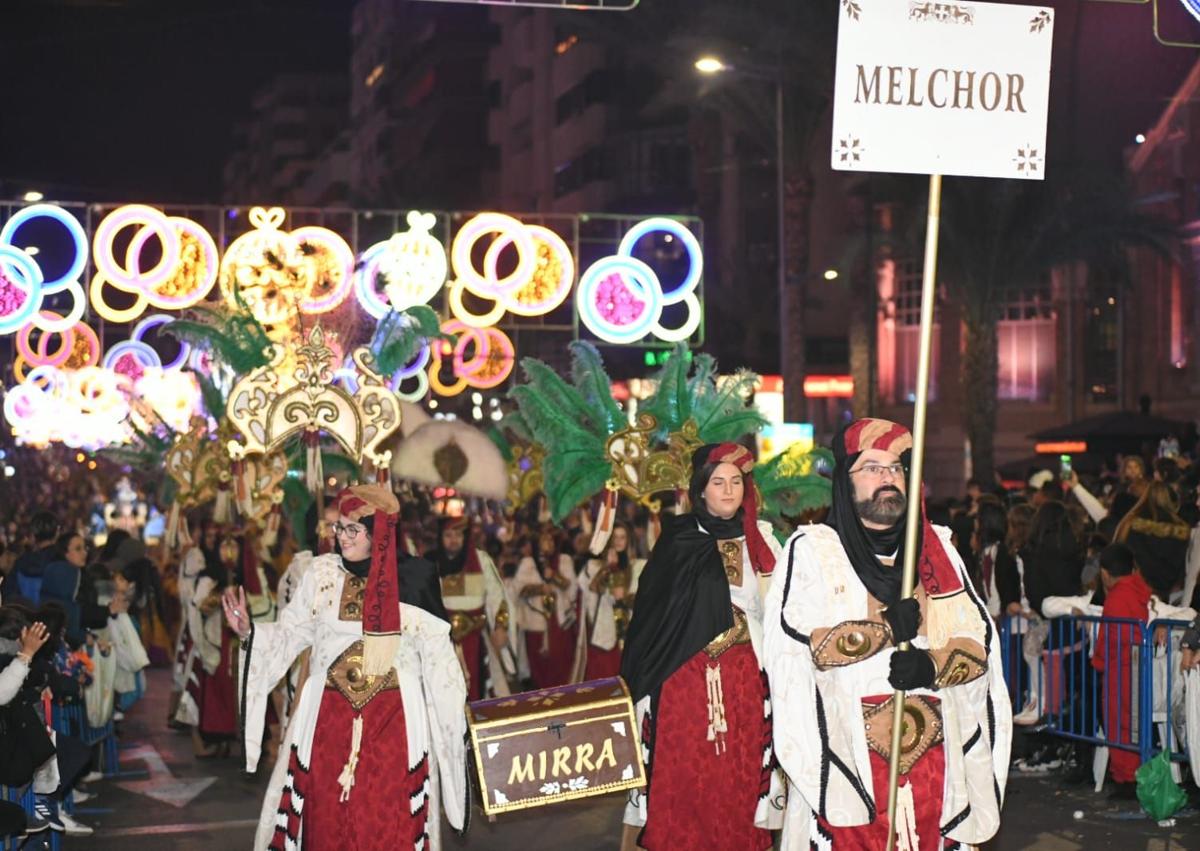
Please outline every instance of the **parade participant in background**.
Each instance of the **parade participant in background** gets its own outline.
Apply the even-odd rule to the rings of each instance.
[[[581,646],[576,661],[576,681],[616,676],[620,670],[622,647],[639,584],[639,579],[646,564],[644,559],[634,558],[632,552],[633,537],[629,527],[624,521],[616,521],[608,546],[602,558],[589,560],[578,576],[582,602],[582,616],[579,642]]]
[[[513,588],[519,599],[519,625],[524,636],[531,677],[537,688],[547,688],[570,683],[576,648],[576,604],[578,589],[571,557],[562,552],[561,533],[547,524],[542,530],[526,555],[520,560],[514,579]]]
[[[202,540],[205,567],[196,580],[188,610],[189,628],[194,642],[197,662],[192,669],[196,677],[196,689],[192,695],[196,710],[196,722],[193,728],[193,745],[197,757],[228,756],[237,733],[236,642],[222,620],[221,597],[226,589],[239,584],[238,569],[241,563],[241,546],[237,540],[214,525],[204,529]],[[180,713],[190,712],[191,708],[181,701]]]
[[[30,607],[36,607],[40,604],[42,584],[46,567],[57,558],[55,545],[59,530],[59,523],[55,515],[45,511],[39,511],[33,515],[30,525],[33,538],[33,549],[19,556],[16,561],[13,570],[13,576],[17,582],[15,593],[10,590],[8,597],[11,602],[20,602]]]
[[[472,525],[466,517],[445,517],[439,523],[437,548],[427,553],[425,557],[436,565],[440,581],[442,600],[450,617],[451,634],[467,680],[469,700],[509,694],[508,678],[515,676],[516,630],[510,619],[517,606],[509,599],[500,574],[489,555],[476,547],[472,534]]]
[[[835,439],[831,525],[802,526],[787,542],[766,604],[765,633],[777,756],[792,785],[782,848],[880,851],[888,841],[889,766],[894,690],[905,689],[906,734],[902,742],[897,813],[898,848],[930,850],[982,843],[996,833],[1009,762],[1011,710],[1002,675],[996,630],[981,599],[971,587],[949,532],[919,516],[918,582],[912,599],[900,599],[907,511],[923,512],[920,493],[908,498],[906,475],[913,437],[902,425],[873,418],[850,423]],[[908,651],[895,648],[904,640],[913,643]]]
[[[644,825],[636,844],[645,849],[764,849],[772,846],[771,830],[783,813],[771,802],[782,796],[782,789],[771,791],[774,779],[769,701],[762,661],[762,593],[779,551],[768,524],[757,522],[758,497],[750,474],[754,464],[750,451],[735,443],[704,445],[693,454],[689,514],[664,517],[662,533],[641,576],[639,596],[629,628],[620,671],[636,703],[643,739],[648,785],[645,795],[633,793],[625,817],[626,825]]]
[[[174,728],[193,726],[198,722],[198,709],[193,701],[183,720],[177,717],[192,674],[194,641],[190,627],[189,610],[195,591],[196,584],[206,567],[206,562],[203,547],[207,535],[215,536],[216,529],[209,523],[196,524],[195,531],[188,536],[194,542],[186,547],[180,560],[177,584],[177,592],[181,605],[181,618],[175,648],[173,670],[173,688],[168,717],[168,726]],[[216,543],[213,539],[209,546],[215,547]]]
[[[468,816],[464,705],[466,690],[439,598],[436,571],[430,563],[397,550],[398,503],[389,488],[362,484],[339,493],[336,532],[340,553],[316,557],[293,598],[276,623],[254,624],[248,615],[243,592],[225,594],[225,616],[246,647],[242,673],[247,771],[254,772],[260,755],[265,709],[270,694],[301,652],[311,648],[310,681],[302,692],[262,809],[254,848],[356,851],[440,847],[441,801],[451,827],[464,830]]]
[[[1104,674],[1104,729],[1116,744],[1136,744],[1132,734],[1132,705],[1134,698],[1132,649],[1140,644],[1142,631],[1130,624],[1120,623],[1102,623],[1098,631],[1092,661],[1093,667]],[[1103,617],[1136,620],[1145,623],[1148,617],[1151,591],[1136,566],[1133,552],[1124,544],[1113,544],[1104,549],[1100,556],[1101,578],[1105,592]],[[1140,764],[1140,753],[1115,747],[1109,747],[1109,768],[1115,787],[1111,797],[1117,800],[1136,800],[1136,772]]]

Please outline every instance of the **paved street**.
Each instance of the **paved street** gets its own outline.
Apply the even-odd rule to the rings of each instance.
[[[79,811],[78,818],[98,828],[94,837],[68,840],[64,847],[81,851],[153,851],[158,848],[185,851],[250,848],[265,778],[244,777],[235,760],[193,760],[188,737],[167,730],[163,722],[168,681],[165,670],[151,672],[149,694],[124,723],[121,768],[139,775],[105,780],[93,786],[101,795]],[[1055,778],[1014,777],[1010,783],[1003,832],[987,851],[1106,849],[1126,851],[1200,851],[1200,814],[1194,809],[1184,810],[1174,828],[1158,828],[1128,805],[1117,807],[1077,786],[1068,791]],[[610,797],[507,816],[490,825],[478,812],[467,840],[451,840],[446,847],[499,851],[533,851],[563,847],[576,851],[598,851],[617,848],[621,805],[617,799]],[[1076,809],[1085,812],[1082,820],[1072,819]]]

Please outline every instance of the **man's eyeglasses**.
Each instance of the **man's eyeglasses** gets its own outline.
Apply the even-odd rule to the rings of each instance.
[[[364,530],[363,526],[356,524],[344,524],[340,522],[335,522],[332,526],[333,533],[338,536],[344,536],[350,540],[354,540]]]
[[[900,463],[890,465],[866,464],[859,469],[850,471],[851,474],[862,474],[870,478],[878,479],[883,477],[885,473],[889,473],[893,479],[902,479],[905,473],[905,469],[904,465]]]

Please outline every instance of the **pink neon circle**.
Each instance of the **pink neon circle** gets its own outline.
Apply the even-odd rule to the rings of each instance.
[[[521,222],[501,214],[485,214],[474,217],[460,229],[452,244],[452,261],[456,275],[465,281],[466,286],[482,298],[500,298],[523,287],[531,278],[536,259],[536,247],[532,234]],[[485,272],[489,264],[494,271],[499,251],[509,243],[514,243],[518,254],[518,263],[513,272],[503,279],[496,279],[494,273],[482,277],[471,261],[471,251],[477,241],[487,233],[501,234],[489,247],[485,255]],[[496,243],[506,238],[506,242],[496,249]]]
[[[157,287],[169,278],[177,265],[180,252],[180,237],[163,212],[141,205],[130,205],[116,210],[105,218],[97,229],[93,241],[93,255],[97,268],[115,285],[133,292]],[[150,234],[141,235],[148,229],[162,242],[162,257],[156,266],[144,273],[139,268],[138,254]],[[126,268],[119,267],[113,253],[113,243],[118,232],[128,225],[142,224],[126,253]]]
[[[497,329],[491,327],[484,329],[469,328],[461,323],[453,323],[462,326],[461,330],[467,332],[459,337],[453,349],[453,368],[455,375],[465,379],[471,386],[481,389],[487,389],[500,385],[511,373],[515,358],[515,349],[507,336]],[[480,373],[489,365],[493,346],[501,350],[500,356],[504,362],[504,367],[495,375],[488,377],[480,377]],[[475,344],[475,351],[469,362],[464,359],[467,345]],[[445,328],[453,333],[461,333],[458,329]]]
[[[69,358],[74,349],[75,332],[73,328],[59,333],[62,338],[62,343],[55,354],[51,355],[46,351],[48,339],[55,334],[51,332],[43,332],[39,337],[37,351],[32,348],[29,341],[32,331],[37,327],[31,322],[22,327],[16,334],[16,346],[18,351],[30,366],[44,366],[61,367]],[[41,314],[53,320],[59,320],[63,317],[50,311],[42,310]]]

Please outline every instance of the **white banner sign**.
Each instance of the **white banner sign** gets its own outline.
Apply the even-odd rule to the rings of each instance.
[[[940,3],[909,0],[841,0],[837,57],[831,165],[836,170],[919,173],[1043,180],[1054,10],[1048,8],[990,3]]]

